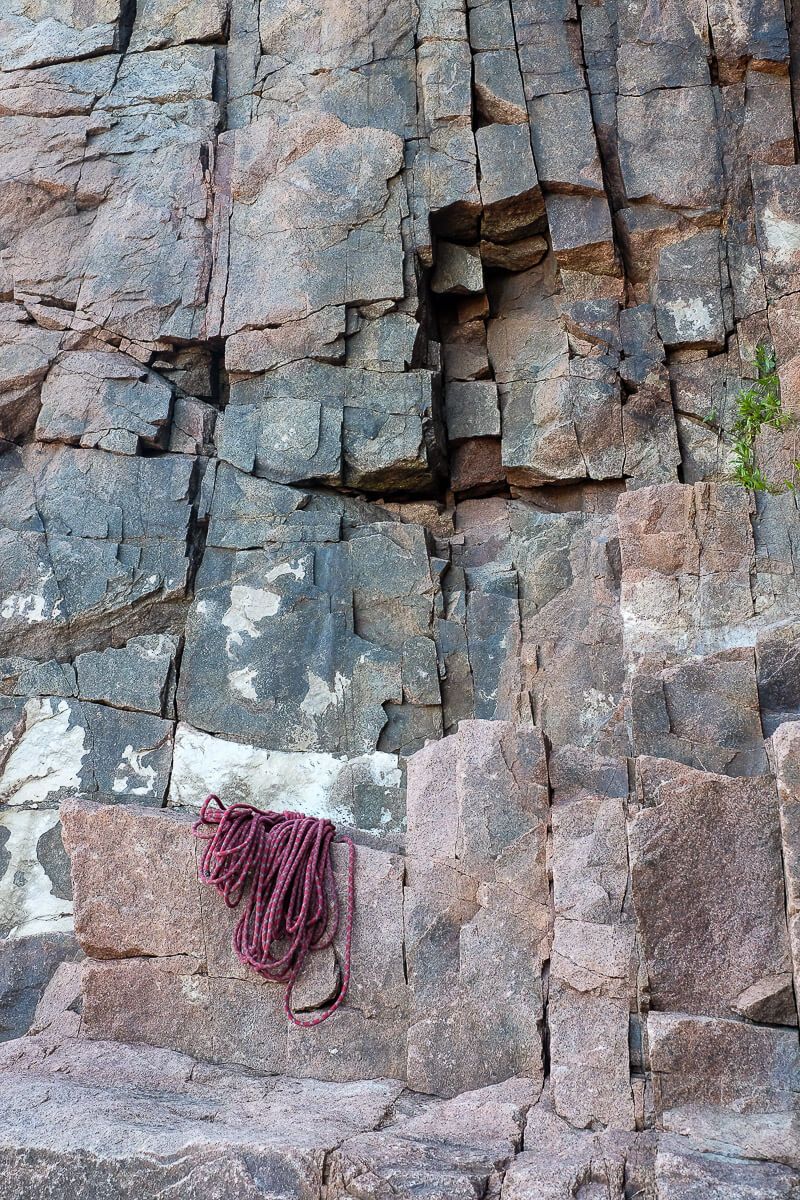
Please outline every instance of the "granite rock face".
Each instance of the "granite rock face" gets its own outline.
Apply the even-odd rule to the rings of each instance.
[[[70,1039],[59,1084],[33,1036],[6,1063],[12,1109],[77,1110],[66,1141],[12,1125],[0,1165],[22,1196],[35,1194],[46,1162],[51,1190],[86,1195],[403,1197],[728,1196],[796,1195],[797,1000],[800,993],[800,527],[793,483],[800,454],[800,238],[797,20],[775,0],[608,4],[515,0],[295,0],[7,0],[0,15],[0,1039],[37,1029]],[[198,885],[189,823],[206,793],[330,817],[359,841],[359,920],[351,1003],[314,1033],[286,1029],[278,998],[230,955],[231,915]],[[218,1142],[203,1142],[190,1073],[206,1058],[244,1069],[339,1083],[359,1115],[293,1141],[291,1092],[308,1123],[322,1119],[324,1085],[281,1083],[243,1142],[227,1116]],[[774,352],[784,420],[757,433],[753,450],[771,488],[753,493],[734,481],[732,453],[759,346]],[[152,1117],[152,1143],[99,1153],[108,1129],[145,1119],[146,1099],[108,1096],[114,1055],[134,1092],[163,1063],[163,1111],[184,1114],[170,1139]],[[300,989],[305,1009],[323,1005],[336,972],[332,953],[321,958]],[[282,1111],[285,1130],[272,1142],[265,1113]],[[216,1075],[220,1112],[233,1113],[228,1084]],[[157,1049],[101,1050],[103,1038]]]

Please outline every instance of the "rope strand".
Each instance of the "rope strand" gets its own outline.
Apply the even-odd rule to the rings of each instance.
[[[350,837],[341,838],[348,846],[347,907],[343,957],[337,994],[326,1010],[304,1021],[292,1012],[292,993],[309,953],[331,947],[339,928],[341,915],[331,859],[331,846],[337,831],[332,821],[293,812],[263,811],[245,803],[226,806],[214,793],[204,799],[199,818],[192,826],[194,836],[205,842],[200,861],[200,880],[218,890],[229,908],[236,908],[247,894],[246,902],[231,939],[238,959],[267,980],[286,984],[284,1009],[288,1019],[300,1028],[312,1028],[330,1017],[341,1005],[347,993],[350,977],[354,895],[355,845]]]

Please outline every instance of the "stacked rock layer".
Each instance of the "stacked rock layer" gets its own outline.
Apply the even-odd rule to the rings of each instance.
[[[351,1086],[383,1076],[440,1098],[499,1087],[498,1134],[469,1142],[441,1195],[561,1196],[567,1186],[656,1189],[657,1196],[727,1195],[726,1173],[756,1172],[745,1196],[796,1194],[800,939],[800,522],[792,483],[800,446],[800,166],[797,162],[798,24],[778,0],[604,0],[89,0],[7,0],[0,21],[0,1037],[25,1035],[84,955],[82,1034],[166,1047],[164,1104],[193,1110],[179,1055]],[[189,819],[209,790],[232,799],[325,815],[357,831],[361,932],[351,1007],[312,1035],[285,1030],[278,997],[239,971],[227,948],[229,928],[198,890]],[[449,1110],[426,1123],[404,1091],[353,1091],[359,1119],[309,1145],[308,1195],[372,1195],[361,1176],[390,1181],[395,1126],[441,1163]],[[754,454],[775,490],[752,492],[732,480],[731,451],[759,346],[775,356],[784,421],[759,433]],[[67,1053],[77,1104],[106,1084],[101,1058],[80,1044]],[[3,1060],[23,1095],[51,1087],[30,1048]],[[334,966],[326,959],[306,981],[305,1007],[325,1003]]]

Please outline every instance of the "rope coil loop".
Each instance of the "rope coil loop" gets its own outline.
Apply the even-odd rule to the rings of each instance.
[[[200,880],[218,890],[229,908],[236,908],[246,896],[244,907],[232,937],[233,948],[240,961],[269,981],[285,983],[284,1009],[288,1019],[301,1028],[315,1027],[332,1015],[343,1002],[349,987],[354,900],[355,845],[351,838],[342,836],[349,850],[344,954],[337,993],[326,1010],[304,1021],[292,1012],[292,993],[309,953],[331,947],[339,928],[341,915],[331,859],[331,847],[337,828],[331,821],[289,811],[282,813],[263,811],[243,802],[226,806],[214,793],[204,799],[199,818],[192,826],[195,837],[206,842],[200,860]]]

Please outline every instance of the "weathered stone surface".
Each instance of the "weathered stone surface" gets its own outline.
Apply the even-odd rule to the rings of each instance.
[[[378,129],[353,131],[335,116],[309,113],[289,124],[271,117],[220,138],[221,149],[230,156],[230,182],[222,178],[229,215],[228,259],[217,267],[222,279],[212,285],[212,297],[220,293],[220,326],[225,334],[304,319],[308,312],[328,307],[339,308],[343,322],[345,304],[400,299],[404,296],[399,232],[401,214],[397,189],[387,185],[400,169],[402,144],[395,135]],[[281,219],[281,210],[291,194],[300,205],[288,227]],[[254,262],[250,247],[257,230],[269,229],[269,236],[259,239],[259,253]],[[350,177],[360,162],[358,191],[349,188]],[[240,286],[229,287],[238,277]],[[336,208],[329,202],[336,195]]]
[[[469,1088],[477,1078],[499,1081],[515,1073],[540,1075],[541,968],[547,936],[547,888],[544,872],[544,847],[547,801],[543,742],[537,729],[494,722],[462,722],[457,734],[416,754],[409,762],[408,825],[408,885],[405,902],[406,947],[411,1005],[408,1058],[408,1082],[420,1090],[449,1094]],[[513,983],[486,970],[490,961],[503,961],[512,973]],[[492,778],[492,795],[488,797],[482,780]],[[486,1022],[486,1013],[493,1013],[497,1024]]]
[[[726,1151],[721,1154],[703,1153],[694,1148],[690,1139],[673,1134],[656,1134],[650,1131],[636,1135],[614,1132],[578,1132],[556,1117],[545,1098],[530,1112],[526,1126],[525,1148],[510,1165],[504,1181],[502,1195],[510,1200],[559,1200],[586,1187],[611,1200],[622,1200],[631,1189],[664,1200],[686,1200],[700,1196],[731,1200],[765,1196],[792,1197],[798,1182],[797,1172],[785,1166],[750,1161]]]
[[[721,289],[720,259],[721,243],[719,231],[699,233],[685,240],[664,247],[659,256],[655,294],[655,307],[658,332],[665,347],[701,346],[717,350],[724,348],[726,330]]]
[[[122,5],[120,0],[98,0],[80,10],[64,0],[52,0],[45,4],[33,3],[29,0],[10,0],[0,25],[0,41],[3,47],[0,63],[4,69],[16,69],[72,59],[80,59],[116,47]]]
[[[151,812],[133,805],[107,806],[81,799],[65,801],[60,810],[65,848],[70,855],[75,906],[75,931],[84,952],[94,958],[119,958],[180,955],[201,962],[204,956],[193,840],[188,821],[171,813]]]
[[[751,649],[743,648],[706,656],[696,656],[666,667],[663,659],[644,657],[636,663],[628,685],[632,743],[637,753],[674,759],[697,768],[735,776],[757,775],[767,771],[754,656]]]
[[[5,501],[0,526],[4,598],[0,610],[0,645],[4,652],[31,653],[43,657],[57,655],[66,642],[77,649],[96,640],[99,627],[106,641],[119,624],[130,638],[153,608],[171,609],[184,595],[188,569],[186,542],[190,515],[189,491],[193,464],[183,457],[135,458],[77,449],[30,446],[3,456],[0,465]]]
[[[800,726],[795,722],[782,724],[772,737],[772,749],[778,789],[786,915],[793,966],[795,1004],[798,1005],[800,973]]]
[[[64,966],[73,966],[71,961],[78,952],[74,937],[68,931],[45,933],[41,925],[28,935],[7,937],[4,933],[0,948],[0,984],[3,1000],[0,1016],[0,1042],[23,1036],[36,1020],[48,984]]]
[[[619,142],[620,163],[627,200],[646,200],[670,206],[704,209],[718,208],[721,197],[722,174],[717,141],[713,96],[710,87],[685,87],[654,91],[642,96],[620,96],[618,102]]]
[[[271,751],[210,735],[181,722],[176,727],[172,769],[168,799],[172,807],[197,809],[209,792],[219,792],[235,801],[280,810],[298,806],[310,815],[325,816],[336,822],[391,836],[401,828],[405,809],[400,766],[396,755],[380,751],[349,757],[321,752]]]
[[[377,1126],[402,1090],[402,1085],[384,1080],[346,1086],[251,1076],[230,1066],[220,1069],[203,1066],[180,1053],[101,1042],[69,1041],[61,1046],[32,1038],[28,1043],[11,1043],[3,1059],[5,1109],[0,1183],[26,1200],[40,1193],[43,1180],[56,1194],[89,1195],[88,1188],[122,1198],[168,1191],[181,1200],[218,1193],[240,1200],[253,1200],[266,1189],[275,1197],[319,1197],[326,1154],[347,1139]]]
[[[352,946],[352,976],[347,1008],[319,1032],[288,1026],[283,1010],[283,985],[267,984],[237,962],[230,940],[239,914],[228,912],[221,898],[202,889],[197,877],[195,846],[188,819],[165,813],[152,814],[129,808],[115,821],[114,810],[99,811],[84,804],[64,810],[71,846],[76,846],[73,869],[77,899],[76,926],[83,948],[93,956],[84,977],[83,1029],[92,1038],[111,1037],[194,1053],[212,1061],[236,1063],[271,1073],[289,1069],[299,1075],[343,1081],[374,1076],[405,1076],[407,1014],[403,960],[402,899],[402,861],[396,856],[362,846],[357,850],[355,885],[360,899]],[[132,888],[127,906],[103,882],[102,864],[79,850],[89,821],[105,823],[106,831],[95,829],[94,842],[116,857]],[[332,992],[329,970],[313,964],[298,986],[296,1003],[305,1010],[324,1007]],[[347,849],[334,847],[334,871],[343,911],[346,906]],[[143,863],[156,854],[161,868],[136,884],[130,864],[144,845]],[[172,912],[172,919],[153,929],[151,914]],[[341,957],[343,928],[336,939],[337,954]]]
[[[71,352],[60,356],[49,372],[42,389],[41,406],[37,423],[37,437],[42,441],[56,441],[135,454],[142,445],[163,446],[172,407],[172,390],[165,381],[124,356],[101,352]]]
[[[572,92],[545,94],[529,100],[528,108],[530,121],[532,146],[538,177],[543,187],[582,192],[602,192],[603,184],[588,95],[583,89]]]
[[[570,749],[559,750],[549,763],[553,791],[552,854],[554,934],[549,983],[549,1013],[552,1098],[556,1112],[577,1127],[596,1127],[597,1122],[624,1130],[635,1127],[628,1044],[631,981],[635,952],[635,926],[626,905],[628,873],[625,815],[628,787],[624,762]]]
[[[22,437],[33,428],[38,413],[41,385],[60,347],[62,336],[61,331],[43,329],[29,319],[23,308],[3,303],[0,307],[0,436],[10,439]]]
[[[779,1164],[754,1162],[727,1155],[703,1155],[687,1147],[685,1140],[670,1136],[660,1138],[655,1163],[655,1182],[658,1196],[664,1200],[688,1200],[697,1195],[716,1199],[746,1197],[772,1196],[778,1198],[791,1197],[796,1190],[799,1182],[796,1172]]]
[[[500,414],[498,406],[496,385],[492,381],[453,383],[448,386],[446,396],[448,438],[450,442],[458,442],[477,437],[495,437],[500,435]]]
[[[678,650],[704,652],[728,648],[732,644],[746,644],[748,625],[756,626],[750,576],[753,550],[747,493],[733,487],[698,484],[693,487],[669,485],[642,488],[621,497],[618,507],[622,561],[622,605],[626,643],[631,653]]]
[[[797,1031],[760,1028],[737,1021],[651,1012],[647,1022],[656,1114],[659,1127],[683,1134],[699,1149],[781,1162],[796,1167],[800,1162],[797,1134],[798,1120],[797,1101],[799,1061]]]
[[[216,439],[220,458],[242,470],[279,483],[313,482],[344,483],[370,490],[415,490],[428,485],[437,466],[434,420],[438,420],[438,401],[431,372],[350,370],[324,365],[307,364],[235,382],[231,389],[231,403],[218,423]]]
[[[221,1193],[235,1200],[254,1200],[257,1195],[314,1200],[327,1193],[338,1198],[390,1190],[393,1195],[451,1200],[483,1192],[523,1200],[541,1197],[556,1200],[585,1185],[620,1200],[628,1186],[667,1200],[685,1200],[696,1195],[753,1200],[760,1196],[791,1197],[796,1193],[797,1173],[788,1167],[697,1151],[688,1139],[672,1134],[586,1133],[569,1129],[523,1080],[485,1088],[442,1103],[404,1091],[401,1084],[387,1080],[342,1085],[256,1075],[233,1066],[210,1068],[185,1055],[151,1048],[46,1036],[15,1041],[5,1048],[0,1064],[6,1105],[0,1176],[24,1200],[39,1194],[42,1184],[75,1196],[89,1188],[123,1198],[168,1191],[179,1200]]]
[[[557,1116],[546,1095],[531,1112],[526,1124],[525,1147],[510,1166],[503,1184],[503,1197],[509,1200],[532,1200],[536,1196],[552,1200],[573,1194],[585,1184],[605,1196],[619,1200],[623,1197],[626,1174],[626,1159],[634,1145],[633,1138],[629,1137],[579,1132]]]
[[[797,1020],[791,985],[791,966],[784,908],[777,797],[772,779],[732,779],[690,769],[664,760],[641,758],[637,765],[637,792],[642,806],[632,819],[629,831],[633,896],[649,983],[651,1009],[726,1018],[738,1013],[766,1023],[786,1024]],[[767,991],[750,1008],[753,987],[763,983]]]
[[[172,717],[174,709],[175,661],[178,648],[176,639],[166,635],[151,635],[130,640],[122,650],[109,649],[101,652],[88,652],[78,656],[75,661],[78,695],[83,699],[99,701],[118,707]]]
[[[482,1192],[497,1193],[505,1168],[520,1146],[526,1109],[536,1100],[537,1088],[528,1081],[512,1080],[507,1083],[470,1092],[451,1100],[427,1106],[420,1114],[404,1117],[379,1132],[360,1135],[348,1140],[331,1158],[331,1195],[343,1198],[379,1188],[397,1196],[421,1196],[428,1200],[464,1200]]]
[[[143,0],[137,6],[129,47],[131,52],[188,42],[221,40],[224,30],[228,7],[226,0],[213,0],[209,2],[193,0]]]
[[[754,184],[758,245],[762,260],[766,292],[769,297],[779,296],[796,291],[798,269],[800,269],[800,250],[798,246],[800,219],[797,203],[797,168],[793,166],[767,166],[754,169]]]
[[[0,789],[0,802],[11,808],[52,807],[73,792],[100,793],[106,801],[128,799],[158,806],[164,799],[172,758],[172,723],[146,713],[126,713],[106,705],[44,697],[24,700],[6,700],[0,709],[4,738],[4,766]]]
[[[188,834],[188,822],[205,794],[330,816],[364,844],[362,994],[316,1033],[288,1033],[275,1001],[228,953],[232,916],[207,891],[185,924],[174,896],[157,899],[141,863],[160,856],[163,892],[175,856],[152,834],[130,870],[114,865],[119,920],[161,935],[158,954],[90,961],[86,988],[89,1021],[113,1014],[112,1032],[180,1044],[194,1053],[282,1071],[290,1058],[302,1074],[407,1073],[447,1092],[531,1072],[499,1100],[483,1092],[452,1109],[400,1096],[362,1146],[314,1149],[313,1170],[267,1176],[226,1152],[194,1169],[86,1152],[42,1184],[44,1159],[23,1160],[14,1187],[92,1194],[411,1194],[431,1200],[570,1192],[683,1196],[785,1194],[796,1188],[788,1169],[749,1155],[787,1158],[783,1102],[754,1085],[761,1109],[728,1081],[740,1039],[781,1034],[795,1019],[797,998],[793,727],[800,715],[796,496],[748,494],[731,480],[743,386],[753,383],[758,344],[776,351],[783,429],[762,429],[755,459],[775,485],[794,478],[800,407],[795,29],[779,1],[615,6],[558,0],[9,0],[0,16],[0,1007],[4,1037],[37,1020],[60,1037],[82,1020],[56,976],[49,999],[40,995],[59,960],[72,978],[72,898],[57,803],[76,793],[120,807],[86,821],[74,846],[99,897],[124,841],[108,834],[138,816]],[[406,760],[422,754],[454,760],[456,799],[479,827],[503,803],[504,830],[532,778],[522,780],[506,730],[538,728],[549,747],[551,800],[509,880],[436,842],[405,864]],[[697,1092],[722,1105],[674,1119],[686,1138],[651,1129],[665,1104],[660,1020],[692,1021],[705,1050],[685,1052]],[[546,1063],[554,1113],[529,1119],[525,1171],[504,1178]],[[335,957],[324,956],[297,990],[304,1009],[321,1005],[335,984]],[[472,720],[494,725],[475,761],[461,751]],[[402,970],[404,928],[415,913],[411,1000]],[[480,1116],[512,1132],[480,1138]],[[419,970],[433,963],[438,1010]]]

